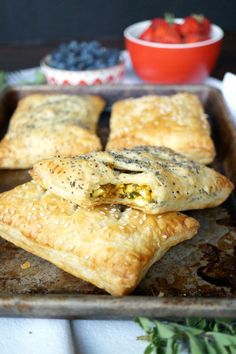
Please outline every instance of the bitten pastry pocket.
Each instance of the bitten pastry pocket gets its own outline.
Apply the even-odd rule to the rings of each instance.
[[[222,203],[230,195],[234,185],[224,176],[214,170],[193,161],[167,148],[161,147],[150,147],[146,146],[118,151],[96,152],[72,158],[57,158],[44,160],[35,164],[31,174],[37,183],[66,199],[85,207],[91,207],[102,204],[123,204],[143,211],[149,214],[160,214],[166,212],[214,207]]]

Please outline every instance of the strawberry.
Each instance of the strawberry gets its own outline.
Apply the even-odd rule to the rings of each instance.
[[[201,33],[207,35],[211,34],[210,33],[211,27],[211,23],[209,19],[205,17],[204,16],[201,24]]]
[[[149,41],[153,41],[153,30],[151,26],[149,27],[141,34],[139,38],[143,40]]]
[[[175,26],[176,25],[168,25],[165,27],[163,26],[158,28],[154,30],[154,39],[156,42],[163,43],[168,43],[177,44],[182,42],[180,33],[178,31]]]
[[[195,33],[196,34],[201,33],[201,26],[199,22],[195,17],[191,16],[186,16],[183,23],[180,27],[180,29],[182,36],[186,36],[189,34]]]
[[[202,15],[193,15],[185,17],[183,24],[176,24],[173,14],[166,14],[164,18],[157,18],[153,19],[150,26],[143,32],[139,38],[148,41],[163,43],[177,44],[182,43],[192,43],[201,41],[209,39],[209,35],[211,26],[210,20]]]
[[[203,34],[209,35],[211,26],[211,24],[210,20],[202,15],[192,15],[192,17],[194,17],[198,22],[200,26],[200,33]]]
[[[194,33],[191,33],[187,34],[184,38],[184,43],[193,43],[203,41],[209,39],[209,36],[204,34]]]
[[[210,29],[211,25],[210,20],[205,17],[202,15],[193,15],[185,17],[184,22],[181,26],[180,29],[182,36],[185,36],[191,33],[193,33],[198,34],[196,33],[207,35],[210,33]]]
[[[163,18],[156,18],[152,20],[151,26],[153,29],[163,25],[165,26],[166,22],[167,21]]]
[[[154,36],[154,30],[157,28],[162,27],[166,25],[166,23],[165,19],[161,18],[157,18],[153,19],[150,26],[141,34],[139,38],[143,40],[150,41],[155,41]]]
[[[156,42],[163,43],[173,43],[171,44],[181,43],[181,37],[178,24],[175,24],[173,15],[167,14],[166,14],[164,20],[160,21],[160,19],[156,19],[154,23],[154,28],[153,33],[154,39]]]

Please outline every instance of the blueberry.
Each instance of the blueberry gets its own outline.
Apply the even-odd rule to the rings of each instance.
[[[63,43],[53,52],[48,60],[48,64],[53,67],[64,69],[65,68],[69,70],[84,70],[101,69],[110,66],[116,65],[119,61],[120,52],[116,49],[110,49],[102,47],[100,43],[96,41],[84,42],[80,42],[73,40],[67,44]]]
[[[87,42],[87,48],[90,50],[98,50],[101,46],[99,42],[95,41],[90,41],[92,42]]]
[[[80,62],[79,63],[78,62],[76,66],[77,70],[83,70],[87,67],[86,66],[84,63]]]
[[[62,54],[66,54],[67,52],[67,45],[63,43],[64,44],[62,44],[57,48],[56,52],[60,52]]]
[[[91,54],[96,57],[100,56],[98,54],[101,50],[102,49],[100,45],[92,44],[91,46],[89,43],[85,49],[86,51],[87,52]],[[93,42],[96,43],[98,42]]]
[[[79,49],[81,53],[84,49],[85,47],[86,49],[87,43],[88,42],[81,42],[79,45]]]
[[[103,58],[105,59],[103,60],[107,60],[108,59],[110,55],[109,50],[108,50],[104,48],[101,48],[103,49],[99,51],[99,55]]]
[[[54,65],[55,68],[60,69],[65,69],[66,67],[66,65],[64,63],[60,62],[56,62]]]
[[[64,55],[60,52],[57,51],[53,53],[52,56],[53,60],[57,61],[58,62],[62,61],[64,57]]]
[[[109,53],[110,58],[113,58],[114,62],[117,63],[119,62],[120,52],[119,50],[115,49],[111,49],[110,48]]]
[[[68,44],[68,51],[75,52],[77,52],[78,48],[79,50],[79,45],[77,41],[74,40],[72,41]]]
[[[76,64],[78,60],[78,59],[73,53],[69,53],[67,57],[66,58],[65,62],[70,65]]]
[[[95,57],[98,58],[103,58],[104,54],[105,56],[106,50],[106,49],[102,47],[99,48],[94,51],[93,52]]]
[[[116,65],[116,62],[115,62],[113,57],[110,57],[107,62],[108,67],[109,66],[113,66]]]
[[[105,67],[106,67],[106,63],[101,59],[97,59],[94,63],[94,68],[97,69],[101,69]]]
[[[82,53],[79,57],[80,62],[82,62],[88,65],[91,65],[94,61],[94,60],[93,56],[89,53]]]

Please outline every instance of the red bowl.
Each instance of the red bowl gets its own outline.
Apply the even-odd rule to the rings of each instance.
[[[218,25],[211,25],[211,36],[209,40],[187,44],[164,44],[146,41],[139,39],[140,34],[150,25],[151,21],[143,21],[132,25],[126,28],[124,32],[126,47],[130,55],[133,67],[136,72],[143,80],[154,83],[200,83],[209,76],[213,69],[220,53],[221,45],[224,32]],[[180,23],[183,19],[179,19],[175,21]]]

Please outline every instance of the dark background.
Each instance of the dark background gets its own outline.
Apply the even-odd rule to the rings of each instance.
[[[116,1],[102,0],[43,0],[39,1],[31,0],[0,0],[0,44],[33,44],[54,42],[59,40],[80,39],[92,39],[121,38],[124,28],[132,23],[151,18],[161,16],[166,12],[170,12],[175,13],[176,17],[183,17],[192,13],[202,13],[209,17],[212,21],[220,26],[225,30],[236,30],[236,0],[201,0],[197,1],[185,0],[180,0],[176,1],[170,0],[125,0]]]

